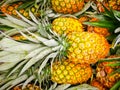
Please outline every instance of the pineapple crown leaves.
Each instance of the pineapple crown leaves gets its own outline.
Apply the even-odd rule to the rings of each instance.
[[[21,29],[21,31],[26,32],[24,29],[25,28],[30,31],[35,31],[39,28],[41,28],[37,26],[39,26],[38,23],[39,25],[39,20],[37,20],[37,18],[30,12],[29,12],[31,17],[33,21],[33,22],[29,20],[24,17],[18,12],[16,11],[18,14],[22,19],[22,20],[16,18],[9,15],[6,16],[8,17],[0,18],[0,21],[1,25],[7,25],[5,26],[9,27],[13,29],[8,29],[10,28],[6,29],[10,31],[6,31],[5,34],[8,34],[13,35],[18,33],[20,32],[16,29]],[[0,36],[1,38],[3,35]]]
[[[114,33],[114,29],[116,29],[118,27],[116,23],[120,22],[115,18],[112,18],[110,14],[110,18],[107,14],[101,13],[99,14],[94,15],[94,17],[98,18],[99,21],[96,21],[92,22],[94,21],[90,22],[84,22],[84,24],[88,25],[101,27],[105,28],[109,28],[110,29],[112,33]],[[110,12],[111,12],[111,11],[110,10]],[[114,15],[114,17],[115,17],[115,16]]]
[[[99,19],[99,21],[91,22],[84,22],[84,24],[88,25],[101,27],[106,28],[108,28],[110,33],[112,33],[110,35],[106,37],[109,41],[112,41],[112,48],[115,48],[118,43],[120,42],[119,38],[120,38],[119,34],[120,30],[119,29],[120,25],[117,23],[120,23],[120,12],[119,11],[111,10],[113,9],[108,10],[103,4],[103,6],[105,10],[105,12],[103,13],[101,13],[97,15],[94,16]]]
[[[23,75],[15,79],[8,81],[8,83],[4,83],[6,84],[0,87],[1,90],[5,90],[5,89],[9,90],[14,86],[22,82],[27,79],[27,75]],[[9,85],[11,85],[9,88],[7,88]]]
[[[107,58],[101,59],[97,62],[99,63],[104,62],[109,62],[116,61],[120,61],[120,57],[117,57],[113,58]]]
[[[36,66],[35,64],[35,68],[34,66],[27,70],[23,75],[19,76],[18,77],[19,73],[19,69],[17,70],[18,72],[13,73],[11,77],[11,75],[9,76],[3,74],[1,75],[0,76],[1,79],[0,80],[4,79],[4,83],[3,81],[1,82],[0,83],[0,87],[1,85],[0,89],[3,90],[5,90],[7,87],[8,90],[17,85],[22,85],[22,90],[25,86],[26,88],[26,85],[30,83],[31,81],[35,81],[34,84],[35,86],[36,82],[36,81],[40,80],[39,81],[40,84],[44,82],[41,81],[43,81],[48,78],[49,78],[50,74],[50,67],[51,66],[47,65],[46,66],[43,70],[41,74],[38,74],[37,72],[39,65],[39,64],[38,62]],[[8,73],[14,69],[14,67],[13,68],[12,67]],[[17,64],[15,67],[16,68]]]
[[[52,65],[52,63],[60,53],[60,51],[64,51],[63,47],[65,47],[61,44],[61,40],[63,40],[48,27],[48,31],[45,31],[46,34],[44,34],[48,36],[46,37],[44,37],[42,30],[46,30],[46,28],[39,28],[37,27],[41,24],[39,23],[43,24],[40,26],[46,26],[50,24],[44,21],[42,19],[41,22],[37,20],[33,14],[31,12],[30,15],[33,20],[34,21],[31,21],[22,16],[21,14],[17,12],[20,16],[21,17],[21,21],[17,24],[19,25],[16,27],[13,27],[14,30],[18,31],[18,33],[22,35],[26,38],[27,38],[28,42],[27,43],[23,42],[19,42],[14,40],[8,35],[7,36],[4,32],[5,37],[2,37],[1,41],[0,42],[0,46],[1,50],[0,55],[0,61],[1,59],[3,63],[4,62],[0,67],[8,67],[5,69],[8,78],[12,76],[16,71],[17,70],[19,71],[17,76],[15,80],[17,81],[17,79],[23,75],[27,75],[27,76],[22,82],[24,81],[27,81],[24,83],[27,83],[35,78],[37,81],[41,82],[38,76],[41,76],[43,72],[47,65],[49,61],[50,61]],[[36,77],[31,76],[34,74],[28,74],[26,73],[33,67],[38,67],[33,71],[37,71],[37,77],[35,76]],[[15,23],[16,18],[13,17],[8,15],[5,20],[9,21],[11,26],[11,22],[14,23]],[[21,82],[19,82],[11,81],[2,86],[4,87],[2,88],[9,88],[9,86],[12,87],[11,83],[15,82],[14,86],[15,85]],[[38,29],[41,29],[38,34],[36,34],[32,32],[30,27],[34,27],[35,28],[34,31],[38,31]],[[22,24],[20,22],[23,22],[27,24],[28,26],[24,27],[24,24],[22,28]],[[4,68],[1,68],[0,72],[4,71]],[[12,63],[10,64],[12,65],[8,65],[8,62]],[[20,24],[21,26],[20,28],[18,27]],[[6,23],[3,23],[3,24],[4,25]],[[32,37],[28,36],[31,35]],[[3,21],[4,21],[4,19],[2,19]],[[39,65],[36,64],[39,63]],[[9,20],[7,19],[10,18]],[[9,27],[9,24],[7,24],[8,25]],[[27,34],[24,33],[26,32]],[[15,58],[18,57],[20,58]],[[17,20],[19,20],[18,18]],[[48,32],[49,30],[49,34]],[[42,35],[41,33],[42,31]],[[23,84],[25,85],[27,84]],[[13,70],[10,70],[11,69]]]
[[[120,80],[118,80],[118,82],[111,87],[110,90],[116,90],[120,88]]]
[[[113,50],[120,42],[120,34],[113,40],[112,45]]]
[[[92,86],[87,84],[84,84],[73,86],[69,84],[65,84],[59,85],[57,86],[55,82],[54,86],[53,84],[49,90],[98,90],[98,88]],[[55,87],[56,86],[58,87]]]
[[[23,4],[18,7],[17,10],[24,9],[26,10],[28,8],[33,7],[33,6],[35,2],[36,1],[31,1],[27,2],[23,2]]]
[[[120,22],[118,18],[117,19],[117,14],[118,16],[120,12],[118,11],[112,10],[112,8],[109,9],[111,10],[108,9],[101,3],[105,10],[105,12],[97,14],[93,17],[95,17],[99,19],[99,21],[95,22],[85,22],[84,24],[95,26],[107,28],[112,29],[111,33],[112,32],[114,32],[114,28],[115,30],[118,26],[117,22],[118,24]]]
[[[120,44],[117,44],[115,47],[110,49],[110,55],[118,55],[119,57],[120,53]],[[113,47],[112,45],[111,47]]]

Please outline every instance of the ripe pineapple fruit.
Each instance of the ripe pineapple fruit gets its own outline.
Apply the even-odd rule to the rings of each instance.
[[[109,90],[103,85],[105,84],[100,83],[97,79],[93,79],[90,84],[91,85],[98,88],[100,90]]]
[[[52,27],[53,31],[57,32],[59,35],[66,34],[68,34],[75,31],[80,32],[84,31],[83,30],[83,27],[81,23],[76,19],[71,17],[59,17],[55,19],[52,23]]]
[[[110,35],[110,34],[107,28],[105,28],[94,26],[88,25],[84,25],[85,29],[89,32],[94,32],[104,36],[105,37],[109,35]],[[88,22],[89,21],[90,22],[94,22],[98,21],[98,19],[94,17],[84,16],[83,16],[79,18],[79,20],[82,24],[83,23],[87,21]]]
[[[46,77],[48,81],[49,77],[50,77],[48,73],[49,73],[50,70],[46,70],[47,67],[56,59],[58,60],[62,58],[68,58],[69,62],[73,63],[75,64],[74,68],[76,72],[76,68],[80,69],[80,74],[86,77],[84,78],[80,78],[78,82],[74,81],[73,84],[76,83],[80,83],[85,82],[88,78],[89,77],[87,76],[92,73],[88,73],[88,69],[87,71],[83,71],[81,68],[85,67],[84,69],[88,68],[89,64],[97,62],[100,58],[102,58],[106,57],[109,51],[109,45],[106,39],[101,35],[95,34],[97,33],[83,32],[75,31],[68,34],[64,37],[55,34],[55,30],[52,30],[51,27],[48,27],[49,24],[47,20],[42,19],[38,20],[31,12],[32,15],[30,16],[35,17],[31,21],[26,18],[20,17],[23,19],[20,19],[8,15],[7,18],[0,18],[0,21],[4,21],[11,22],[10,27],[12,23],[13,26],[16,20],[16,25],[14,26],[14,30],[19,30],[18,32],[22,35],[27,39],[27,42],[21,41],[20,42],[7,37],[3,37],[0,41],[0,49],[1,47],[0,56],[0,62],[4,62],[0,67],[0,72],[4,72],[0,76],[0,81],[4,80],[7,82],[0,82],[0,89],[3,90],[11,87],[14,85],[12,84],[17,85],[26,81],[28,82],[26,83],[31,83],[28,81],[40,81],[37,83],[43,82]],[[9,74],[7,79],[5,74]],[[78,74],[74,73],[75,75],[80,77]],[[11,83],[10,84],[6,86],[7,83]],[[88,75],[84,75],[86,72]],[[19,29],[18,25],[19,26],[21,27]],[[25,31],[26,32],[28,33],[26,35]],[[9,81],[8,77],[9,78],[11,79]],[[19,24],[17,21],[19,20]],[[9,26],[9,22],[7,25]],[[87,63],[84,65],[82,64]],[[38,26],[41,25],[41,27]],[[35,32],[36,30],[37,34]],[[9,20],[7,19],[10,18]],[[31,31],[34,30],[33,32]],[[73,78],[74,80],[74,75]]]
[[[51,74],[51,78],[53,82],[56,82],[60,84],[76,84],[86,82],[92,75],[92,69],[89,64],[85,64],[87,63],[83,64],[77,63],[77,64],[73,62],[72,62],[69,60],[66,60],[62,61],[58,61],[54,63],[53,62]]]
[[[120,68],[120,66],[115,66],[117,67],[111,66],[107,66],[110,64],[114,64],[119,61],[111,61],[113,62],[107,61],[109,62],[105,61],[107,62],[102,62],[97,65],[96,72],[97,72],[96,76],[97,80],[101,83],[104,83],[104,86],[108,88],[111,88],[119,79],[120,81],[120,73],[111,74],[116,70],[114,69]],[[110,58],[114,58],[119,56],[109,56],[111,57],[107,57]]]
[[[52,24],[52,27],[53,31],[60,35],[66,34],[64,35],[66,35],[67,41],[64,42],[69,43],[64,46],[68,45],[67,46],[69,45],[69,48],[65,47],[67,50],[68,48],[67,53],[67,57],[70,59],[68,60],[73,60],[74,62],[85,63],[83,62],[88,63],[95,63],[99,60],[97,59],[103,58],[108,55],[109,49],[109,45],[106,39],[102,36],[95,33],[85,32],[83,32],[83,27],[81,23],[77,20],[73,18],[64,17],[60,17],[56,19],[55,19]],[[103,47],[103,49],[100,49],[100,47]],[[99,41],[100,39],[100,43]],[[101,51],[101,55],[100,53]]]
[[[100,12],[104,12],[104,9],[102,5],[103,4],[104,6],[109,9],[111,8],[115,10],[117,10],[120,11],[120,0],[96,0],[97,7]],[[102,3],[102,4],[101,4]]]
[[[26,40],[26,38],[24,36],[20,35],[15,35],[11,37],[15,40]]]
[[[31,84],[29,84],[23,89],[22,88],[21,86],[15,86],[12,90],[42,90],[39,86]]]
[[[87,63],[92,64],[90,63],[95,63],[101,58],[103,58],[107,56],[109,51],[110,46],[109,45],[107,41],[103,36],[96,33],[86,32],[80,32],[82,33],[76,32],[72,32],[74,33],[70,33],[67,37],[68,38],[67,41],[69,42],[70,46],[67,51],[68,55],[67,56],[69,59],[70,60],[74,62],[81,63]]]
[[[59,13],[68,14],[72,14],[77,12],[81,10],[82,10],[82,9],[84,5],[84,0],[51,0],[52,7],[55,12]]]
[[[30,18],[29,15],[29,11],[30,9],[33,14],[34,12],[34,15],[39,16],[39,12],[38,14],[37,9],[35,6],[30,7],[32,6],[25,8],[20,8],[20,9],[18,8],[22,6],[20,5],[24,5],[22,4],[26,3],[27,6],[27,3],[25,2],[18,1],[18,2],[11,3],[9,4],[2,5],[1,4],[0,9],[3,14],[7,14],[12,15],[18,17],[20,16],[16,13],[16,10],[21,13],[24,17],[29,18]]]

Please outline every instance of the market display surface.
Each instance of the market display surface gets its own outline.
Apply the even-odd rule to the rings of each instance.
[[[120,90],[120,0],[0,0],[0,90]]]

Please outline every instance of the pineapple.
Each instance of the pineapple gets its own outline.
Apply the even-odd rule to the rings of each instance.
[[[104,36],[105,37],[110,35],[110,34],[107,28],[98,27],[96,26],[84,25],[84,22],[89,22],[87,21],[91,22],[95,22],[99,20],[98,19],[94,17],[84,16],[83,16],[79,18],[79,20],[82,24],[83,23],[85,29],[89,32],[94,32]]]
[[[30,18],[29,15],[29,11],[30,9],[33,14],[34,12],[34,15],[39,16],[39,14],[36,7],[32,5],[30,7],[24,8],[20,8],[23,4],[27,4],[26,5],[30,3],[28,3],[19,1],[17,2],[12,3],[8,4],[5,4],[4,6],[4,4],[0,6],[0,9],[3,14],[7,14],[12,15],[18,17],[20,16],[16,13],[16,10],[21,13],[24,17],[29,18]]]
[[[104,8],[105,12],[103,13],[98,13],[100,14],[96,16],[99,17],[99,21],[98,22],[94,22],[86,23],[88,25],[103,27],[111,29],[110,30],[110,35],[107,39],[109,40],[112,45],[111,47],[113,51],[117,51],[116,52],[112,52],[112,50],[110,55],[115,54],[119,55],[119,53],[116,49],[117,47],[119,51],[120,36],[119,31],[120,33],[120,24],[119,26],[120,20],[120,12],[115,10],[111,9],[110,10],[105,7]],[[110,89],[111,87],[111,90],[117,90],[117,86],[118,88],[120,85],[119,81],[120,79],[120,67],[119,60],[117,61],[115,60],[120,58],[116,57],[113,59],[113,57],[111,57],[109,58],[108,58],[103,62],[97,65],[97,76],[96,74],[97,79],[100,83],[104,83],[105,87],[109,88]],[[111,66],[107,66],[109,65],[111,64]],[[113,60],[109,59],[112,58]]]
[[[100,83],[97,79],[93,79],[90,84],[95,87],[99,88],[99,90],[109,90],[103,85],[105,84]]]
[[[29,84],[23,89],[22,88],[21,86],[16,86],[11,90],[41,90],[43,89],[40,89],[40,87],[36,85],[30,84]]]
[[[84,0],[51,0],[52,7],[55,12],[59,13],[68,14],[72,14],[78,12],[82,10],[84,6]]]
[[[66,66],[72,67],[71,64],[73,65],[73,72],[79,71],[79,73],[75,73],[73,74],[77,76],[82,77],[79,75],[83,75],[82,78],[77,79],[78,80],[77,82],[75,77],[76,76],[72,76],[72,78],[76,80],[75,81],[69,82],[65,81],[64,83],[73,83],[73,84],[86,82],[91,76],[91,70],[89,64],[94,63],[95,63],[101,58],[103,58],[107,56],[109,51],[109,44],[105,38],[101,35],[95,33],[85,32],[75,31],[68,34],[63,34],[64,37],[60,37],[63,35],[56,34],[57,32],[50,27],[47,27],[50,25],[49,21],[46,17],[41,19],[42,18],[36,18],[33,13],[29,11],[32,20],[30,20],[24,17],[18,11],[17,14],[22,18],[20,19],[19,19],[9,15],[6,16],[6,18],[0,18],[0,23],[4,24],[8,26],[10,26],[14,29],[10,30],[12,34],[16,31],[27,39],[27,41],[19,41],[12,39],[9,35],[9,33],[4,34],[6,33],[0,32],[6,36],[2,37],[0,41],[0,64],[1,62],[0,69],[0,90],[5,90],[10,89],[16,85],[23,83],[23,87],[24,87],[29,83],[32,81],[37,83],[38,81],[39,85],[43,85],[41,83],[45,84],[44,82],[49,80],[50,78],[50,72],[55,71],[51,69],[55,67],[51,65],[54,65],[54,61],[60,60],[64,58],[68,58],[68,61],[65,63],[69,62],[72,63]],[[81,27],[81,26],[80,22],[76,24],[80,26]],[[82,70],[83,67],[85,70]],[[52,80],[54,76],[55,75],[53,75]],[[76,25],[75,23],[73,26]],[[82,30],[81,28],[79,29]]]
[[[15,35],[11,37],[15,40],[26,40],[26,38],[24,36],[20,35]]]
[[[111,9],[110,10],[105,7],[104,6],[105,12],[104,13],[100,13],[95,15],[96,18],[97,16],[98,20],[99,21],[91,22],[84,22],[85,25],[88,25],[96,27],[107,28],[108,29],[110,34],[107,36],[107,40],[111,42],[109,43],[112,44],[112,48],[115,48],[116,46],[119,42],[119,31],[120,33],[119,29],[120,25],[117,23],[120,23],[120,15],[119,17],[120,13],[120,12],[115,10]]]
[[[92,64],[90,63],[95,63],[101,58],[103,58],[107,56],[109,51],[110,46],[109,45],[106,39],[101,35],[95,33],[87,32],[80,32],[82,33],[76,32],[74,32],[72,33],[67,36],[68,38],[67,42],[68,41],[70,45],[70,46],[67,51],[68,55],[67,56],[69,59],[70,60],[74,62],[81,63],[87,63]]]
[[[72,61],[79,63],[77,62],[82,63],[95,63],[99,60],[97,59],[103,58],[108,55],[109,49],[109,45],[105,38],[102,36],[94,33],[84,32],[83,31],[83,27],[81,23],[77,20],[72,18],[64,17],[60,17],[56,19],[55,19],[52,24],[52,27],[53,31],[60,35],[63,34],[61,35],[65,34],[66,35],[68,44],[64,45],[70,46],[69,47],[67,51],[67,55],[68,53],[67,57],[71,60],[74,60]],[[104,47],[102,50],[101,48],[99,53],[99,48],[99,47],[103,47],[104,45]],[[100,40],[101,42],[98,41]],[[92,41],[93,39],[93,43]],[[103,52],[104,50],[104,54]],[[87,39],[84,39],[85,38]],[[100,53],[101,52],[101,55]]]
[[[101,83],[104,83],[104,86],[108,88],[111,88],[116,82],[120,80],[120,73],[111,74],[118,68],[120,68],[120,66],[115,66],[117,67],[112,66],[108,66],[108,65],[118,63],[116,62],[120,63],[118,61],[114,61],[110,62],[111,61],[105,61],[107,62],[102,62],[97,65],[96,72],[97,72],[96,76],[97,80]],[[114,58],[119,56],[109,56],[111,57],[107,57],[110,58]]]
[[[59,17],[55,19],[52,23],[52,27],[53,31],[58,32],[56,33],[60,35],[64,34],[68,34],[75,31],[80,32],[84,31],[83,30],[83,27],[81,23],[76,19],[71,17]]]
[[[105,11],[102,5],[103,4],[106,8],[110,9],[111,7],[112,9],[120,11],[120,0],[96,0],[97,7],[100,12],[104,12]],[[101,3],[102,3],[102,4],[101,5]]]
[[[77,64],[73,62],[72,62],[69,60],[61,60],[63,61],[58,61],[54,63],[53,62],[51,74],[52,75],[51,78],[53,82],[56,82],[60,84],[76,84],[86,82],[92,75],[92,69],[89,64],[85,63],[83,64],[77,63]]]

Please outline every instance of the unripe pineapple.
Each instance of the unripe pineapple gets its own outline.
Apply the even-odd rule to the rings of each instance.
[[[103,36],[96,33],[86,32],[74,32],[70,34],[67,37],[68,41],[70,45],[70,47],[68,49],[68,56],[69,60],[79,63],[87,63],[92,64],[90,63],[95,63],[101,58],[103,58],[107,56],[109,51],[109,45],[107,41]]]
[[[84,31],[83,30],[83,27],[81,23],[76,19],[71,17],[58,17],[60,18],[56,18],[52,23],[52,27],[53,31],[54,31],[59,34],[61,35],[64,34],[68,34],[75,31],[80,32]]]
[[[42,90],[39,86],[31,84],[29,84],[23,89],[22,88],[21,86],[15,86],[12,90]]]
[[[92,73],[92,69],[89,64],[83,64],[77,63],[77,64],[73,62],[72,62],[69,60],[63,60],[65,61],[57,62],[53,63],[52,68],[52,73],[51,71],[52,76],[51,78],[53,82],[56,82],[60,84],[76,84],[85,82],[91,77]]]
[[[51,0],[52,7],[55,12],[66,14],[72,14],[82,10],[84,5],[84,0]]]
[[[111,63],[109,60],[108,62],[102,62],[102,63],[100,63],[97,66],[96,72],[98,73],[96,74],[97,79],[100,83],[104,83],[104,86],[108,88],[111,88],[117,81],[120,80],[120,73],[115,73],[115,74],[112,74],[115,71],[116,68],[120,68],[120,67],[115,67],[114,66],[112,67],[112,66],[108,66],[109,64],[115,64],[117,61],[112,61]],[[113,58],[117,56],[110,56],[109,58]],[[112,74],[112,75],[111,74]]]
[[[38,11],[37,13],[37,8],[33,6],[29,8],[30,7],[23,9],[25,8],[17,9],[23,4],[25,3],[20,1],[19,2],[11,3],[12,4],[7,4],[0,6],[0,9],[2,13],[12,15],[18,17],[19,17],[17,13],[16,14],[16,10],[21,13],[24,17],[29,18],[30,18],[29,15],[29,11],[30,9],[33,14],[34,12],[34,15],[39,16]]]

